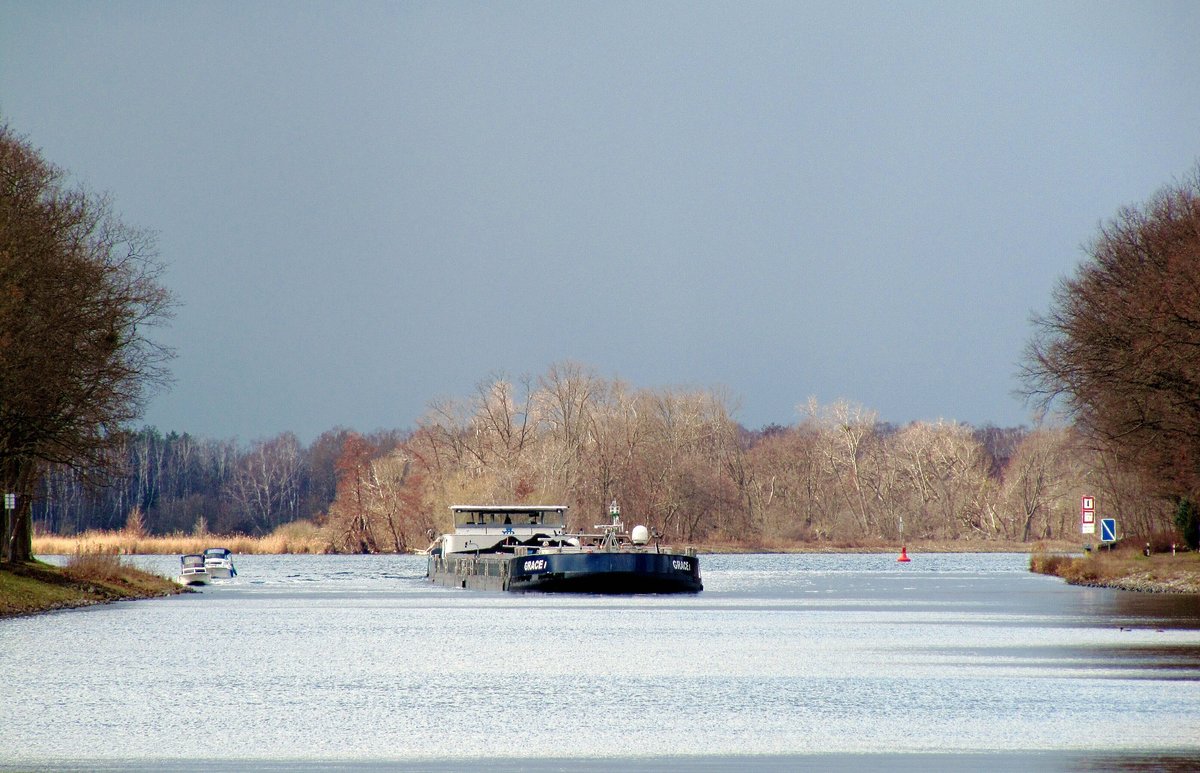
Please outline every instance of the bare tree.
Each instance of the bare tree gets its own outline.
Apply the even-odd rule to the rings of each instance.
[[[569,491],[578,485],[588,444],[588,429],[592,420],[597,401],[603,395],[603,384],[595,375],[577,363],[567,362],[553,365],[539,380],[539,387],[535,400],[539,416],[545,425],[548,442],[544,443],[548,475],[559,482],[564,490]]]
[[[881,509],[872,494],[880,488],[874,478],[877,472],[876,460],[879,440],[876,430],[878,420],[877,413],[841,400],[827,407],[820,406],[813,397],[800,409],[820,440],[826,475],[842,489],[845,502],[850,506],[846,515],[854,519],[857,536],[867,536],[877,532]]]
[[[1070,479],[1067,465],[1072,449],[1072,435],[1069,429],[1044,427],[1027,435],[1017,448],[1005,470],[1000,493],[1007,516],[1003,518],[1005,537],[1025,541],[1053,538],[1055,521],[1053,516],[1056,504],[1068,497]]]
[[[301,462],[301,449],[296,436],[289,431],[270,439],[254,442],[248,452],[242,456],[226,490],[228,497],[235,502],[255,533],[266,533],[283,523],[298,518]]]
[[[1094,448],[1111,452],[1124,466],[1138,471],[1157,493],[1178,501],[1200,499],[1200,170],[1198,166],[1182,184],[1159,191],[1145,206],[1123,209],[1088,247],[1088,260],[1056,288],[1050,313],[1035,318],[1036,333],[1025,353],[1024,378],[1028,396],[1044,409],[1060,406]]]
[[[376,449],[359,434],[351,432],[346,438],[337,465],[338,478],[337,495],[330,508],[329,520],[335,531],[335,546],[343,550],[359,553],[373,553],[379,551],[379,541],[375,534],[369,514],[372,483],[372,458]]]
[[[25,561],[32,557],[31,498],[46,464],[66,465],[89,471],[106,469],[105,449],[111,436],[140,415],[150,389],[165,384],[170,350],[148,337],[150,330],[170,316],[171,296],[158,282],[162,270],[151,234],[124,225],[114,214],[109,199],[66,185],[64,172],[43,160],[37,151],[5,125],[0,129],[0,486],[19,495],[19,507],[11,522],[0,509],[0,560]]]

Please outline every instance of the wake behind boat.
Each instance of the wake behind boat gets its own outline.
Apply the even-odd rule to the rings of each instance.
[[[620,519],[620,510],[614,501],[610,510],[610,523],[598,525],[594,533],[565,533],[565,506],[490,505],[453,505],[456,531],[444,535],[429,551],[427,578],[442,586],[488,590],[627,594],[646,593],[694,593],[702,590],[699,562],[694,549],[675,550],[650,543],[652,537],[645,526],[637,526],[627,534]]]

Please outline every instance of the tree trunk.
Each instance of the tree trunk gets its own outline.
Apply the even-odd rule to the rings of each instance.
[[[12,512],[5,510],[4,523],[4,530],[0,532],[3,542],[0,546],[0,562],[20,563],[32,561],[32,494],[34,487],[36,466],[33,461],[26,458],[9,459],[4,463],[1,477],[5,493],[15,493],[17,497],[17,509]]]
[[[32,509],[30,496],[19,497],[19,505],[15,513],[10,544],[10,559],[12,563],[18,563],[29,562],[33,560],[32,545]]]

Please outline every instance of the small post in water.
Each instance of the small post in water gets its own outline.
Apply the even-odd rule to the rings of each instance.
[[[907,554],[903,538],[903,520],[902,516],[899,516],[899,534],[902,545],[900,556],[897,558],[897,562],[907,563],[911,561]]]

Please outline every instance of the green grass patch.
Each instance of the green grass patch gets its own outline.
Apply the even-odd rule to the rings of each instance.
[[[0,566],[0,618],[121,600],[171,595],[182,591],[181,586],[169,579],[122,564],[117,556],[88,556],[74,558],[62,569],[39,562]]]

